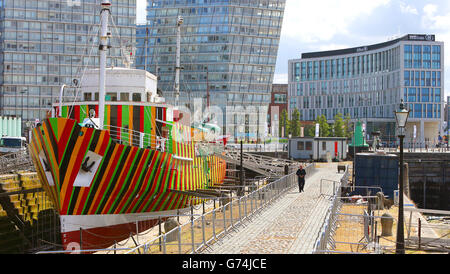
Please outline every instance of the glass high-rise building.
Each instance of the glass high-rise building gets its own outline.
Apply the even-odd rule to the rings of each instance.
[[[73,83],[73,79],[80,79],[84,69],[98,67],[98,42],[100,15],[100,0],[0,0],[0,29],[1,33],[0,50],[0,115],[23,116],[23,120],[33,120],[37,118],[45,118],[47,111],[51,109],[51,103],[56,101],[59,97],[60,87],[64,84],[69,86]],[[110,28],[112,35],[108,64],[121,67],[123,63],[121,48],[131,47],[135,45],[136,25],[136,0],[111,0],[113,21]],[[65,89],[66,100],[74,100],[75,90],[69,87]]]
[[[268,108],[271,98],[271,90],[276,62],[285,4],[285,0],[227,0],[205,1],[179,0],[175,1],[147,0],[147,24],[137,27],[137,50],[136,67],[147,70],[158,76],[158,87],[168,102],[174,104],[177,18],[181,16],[184,20],[181,30],[181,72],[179,105],[193,107],[194,98],[202,98],[204,107],[207,102],[206,96],[208,90],[210,105],[218,106],[223,110],[226,127],[225,133],[235,138],[257,140],[264,131],[254,128],[255,123],[265,124]],[[256,115],[263,118],[250,119],[245,115],[241,115],[242,109],[251,106],[265,109],[264,115]],[[242,124],[246,124],[246,129],[242,130]],[[238,113],[233,112],[237,106]]]
[[[321,115],[325,115],[328,121],[332,122],[336,114],[349,115],[353,121],[360,120],[367,124],[366,133],[370,135],[374,131],[381,130],[381,138],[387,142],[395,140],[397,136],[394,110],[398,109],[402,99],[410,112],[406,131],[405,146],[412,146],[414,142],[416,146],[432,145],[437,142],[439,134],[443,135],[444,101],[444,42],[435,41],[435,35],[423,35],[409,34],[399,38],[378,44],[338,50],[304,53],[301,59],[289,60],[289,98],[288,107],[290,115],[296,107],[299,111],[303,120],[314,120]]]

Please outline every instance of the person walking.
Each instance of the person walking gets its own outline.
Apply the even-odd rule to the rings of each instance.
[[[303,192],[304,190],[305,180],[306,172],[303,168],[301,164],[298,170],[297,170],[296,174],[298,178],[299,192]]]

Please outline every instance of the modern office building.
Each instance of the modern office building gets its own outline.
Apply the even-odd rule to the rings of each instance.
[[[302,54],[301,59],[289,60],[289,93],[288,106],[290,115],[295,108],[299,109],[303,120],[315,120],[318,115],[325,115],[329,122],[333,122],[334,116],[338,113],[345,115],[349,114],[353,121],[360,120],[367,124],[366,133],[370,135],[373,130],[380,130],[382,139],[388,141],[396,140],[396,123],[394,113],[403,99],[407,107],[411,111],[406,130],[406,143],[416,142],[423,146],[427,142],[434,143],[443,130],[444,106],[444,43],[435,41],[435,35],[421,35],[409,34],[397,39],[378,44],[338,50],[306,53]]]
[[[257,123],[266,127],[267,110],[271,99],[271,90],[277,55],[285,4],[285,0],[229,0],[201,1],[181,0],[177,1],[147,0],[147,25],[138,26],[136,67],[147,70],[158,76],[158,87],[168,103],[174,104],[177,18],[181,16],[184,21],[181,27],[181,72],[179,105],[192,107],[195,98],[202,98],[203,106],[207,106],[207,96],[208,92],[210,106],[219,106],[223,114],[223,123],[226,127],[224,133],[230,135],[234,139],[257,139],[265,131],[254,127]],[[242,114],[253,107],[263,114],[254,119]]]
[[[0,47],[0,115],[7,116],[23,116],[24,121],[44,118],[52,103],[58,100],[61,86],[66,83],[65,100],[73,100],[77,90],[69,87],[73,84],[73,79],[80,79],[85,68],[98,67],[98,37],[100,6],[100,0],[0,0],[0,30],[1,34]],[[112,2],[111,43],[108,64],[119,67],[124,66],[121,49],[130,50],[135,43],[136,0],[117,0]]]

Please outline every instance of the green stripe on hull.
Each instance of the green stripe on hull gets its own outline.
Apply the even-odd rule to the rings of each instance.
[[[108,214],[112,214],[115,208],[117,203],[119,202],[119,198],[120,198],[125,188],[129,186],[126,182],[128,182],[130,175],[132,175],[132,172],[138,158],[137,156],[139,155],[139,151],[136,151],[134,158],[128,170],[127,174],[120,190],[116,196],[116,198],[112,204],[108,212]]]
[[[115,176],[119,168],[119,164],[118,166],[117,164],[112,175],[108,183],[107,184],[107,188],[106,188],[104,193],[106,194],[112,186],[112,180]],[[101,212],[101,205],[102,205],[104,200],[107,199],[106,195],[104,195],[101,199],[98,205],[97,209],[95,209],[96,214],[100,214]],[[119,158],[117,162],[120,163],[126,151],[127,150],[123,149]]]

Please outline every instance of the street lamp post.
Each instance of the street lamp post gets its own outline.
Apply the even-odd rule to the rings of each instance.
[[[404,186],[403,180],[404,176],[403,171],[404,171],[403,166],[403,142],[405,135],[404,131],[410,111],[404,108],[404,104],[402,99],[400,106],[400,108],[398,111],[394,111],[396,119],[397,124],[399,129],[399,132],[398,136],[400,140],[400,157],[399,192],[399,202],[398,223],[397,227],[396,250],[396,254],[405,254],[404,235],[404,209],[403,194]]]

